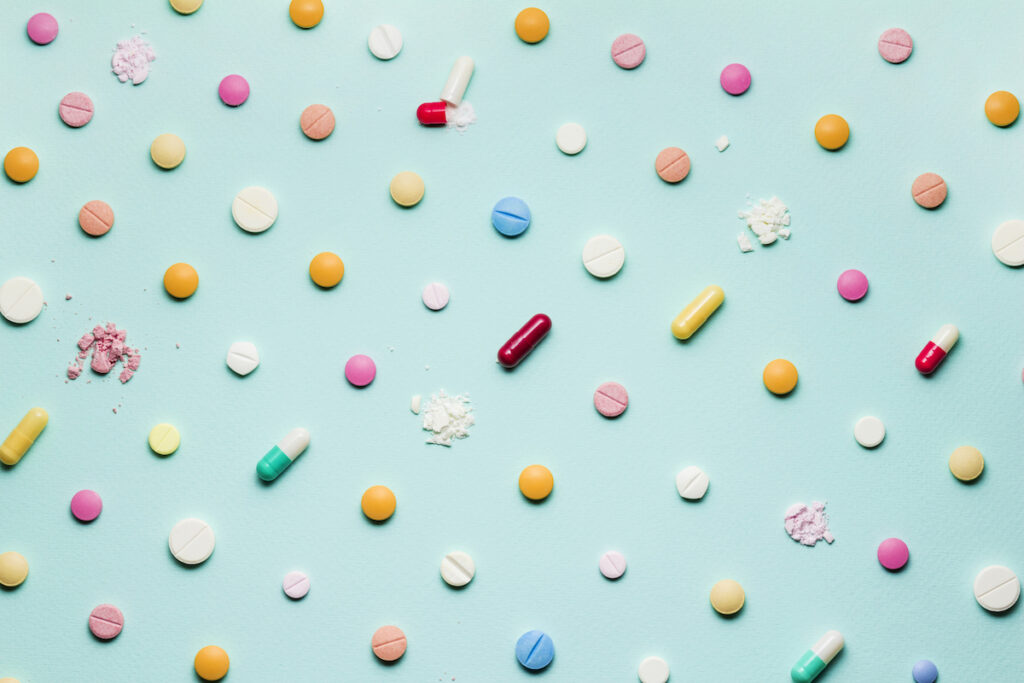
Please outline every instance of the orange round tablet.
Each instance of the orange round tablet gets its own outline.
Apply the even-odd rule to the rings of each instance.
[[[936,208],[944,202],[947,196],[947,186],[943,178],[937,174],[928,172],[921,175],[916,178],[912,185],[912,195],[916,203],[924,208],[931,209]]]
[[[387,520],[394,514],[396,507],[396,498],[393,492],[389,488],[379,485],[369,487],[364,493],[361,500],[362,510],[367,517],[374,521],[381,522]]]
[[[292,0],[289,7],[289,14],[293,22],[301,28],[306,29],[314,27],[320,23],[324,13],[324,6],[321,0]]]
[[[30,181],[37,173],[39,166],[39,161],[37,156],[34,151],[26,147],[15,147],[8,152],[4,160],[4,170],[7,176],[13,181],[19,183],[24,183]]]
[[[219,681],[227,675],[229,668],[229,658],[226,652],[218,646],[211,645],[203,648],[195,655],[194,666],[197,675],[205,681]]]
[[[396,661],[403,656],[407,648],[407,640],[403,631],[396,626],[386,625],[378,629],[373,635],[371,641],[372,650],[377,657],[383,661],[388,662]]]
[[[166,291],[173,297],[179,299],[184,299],[193,295],[198,287],[199,279],[196,270],[190,265],[186,263],[176,263],[168,268],[165,273],[163,281]]]
[[[784,395],[790,393],[796,387],[798,380],[798,373],[796,368],[790,361],[783,359],[774,359],[766,365],[763,372],[763,381],[766,388],[775,395]]]
[[[670,183],[677,183],[683,180],[688,174],[690,170],[690,161],[688,156],[685,151],[677,147],[669,147],[662,150],[658,155],[656,159],[656,171],[659,176],[663,180]]]
[[[81,209],[78,218],[80,227],[86,234],[96,237],[104,235],[112,228],[114,221],[114,214],[112,208],[104,202],[99,200],[88,201]]]
[[[848,141],[850,134],[849,125],[843,117],[833,114],[822,116],[815,125],[814,134],[817,141],[823,148],[832,151],[842,148]]]
[[[537,464],[526,467],[522,471],[519,478],[519,487],[523,495],[531,500],[537,501],[545,499],[553,491],[553,476],[550,470],[542,465]]]
[[[330,252],[323,252],[316,255],[311,261],[309,267],[310,278],[321,288],[332,288],[342,281],[345,269],[343,261],[337,254]]]
[[[335,118],[331,109],[323,104],[314,104],[307,107],[302,113],[300,117],[300,126],[304,134],[312,140],[322,140],[329,136],[333,131],[335,127]]]
[[[534,7],[523,9],[517,16],[515,22],[515,31],[519,38],[525,42],[531,44],[539,42],[545,38],[548,33],[550,25],[549,19],[545,12],[538,8]]]
[[[987,99],[985,103],[985,113],[990,122],[999,127],[1005,127],[1011,125],[1018,117],[1020,110],[1019,102],[1013,94],[1006,91],[998,91],[991,94]]]

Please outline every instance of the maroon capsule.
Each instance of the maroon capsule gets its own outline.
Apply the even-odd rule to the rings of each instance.
[[[417,109],[416,116],[420,123],[424,125],[444,125],[447,123],[446,108],[446,103],[442,101],[436,102],[429,102],[421,104]]]
[[[504,368],[512,368],[518,365],[550,331],[552,326],[551,318],[544,314],[536,314],[509,339],[499,350],[497,355],[498,361]]]

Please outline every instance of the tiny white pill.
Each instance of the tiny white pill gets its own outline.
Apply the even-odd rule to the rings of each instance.
[[[715,145],[719,152],[721,152],[728,148],[730,143],[728,137],[723,135],[716,140]]]
[[[44,303],[44,298],[41,288],[31,279],[23,277],[14,277],[4,283],[0,288],[0,314],[10,322],[20,324],[31,322],[40,314]]]
[[[990,612],[1004,612],[1014,606],[1020,595],[1020,583],[1018,578],[1009,568],[1002,566],[994,565],[985,568],[976,577],[973,588],[976,599],[981,606]]]
[[[862,446],[866,448],[873,448],[879,445],[884,439],[886,433],[884,424],[878,417],[868,416],[860,419],[856,424],[854,430],[854,435],[857,442]]]
[[[227,355],[226,362],[229,368],[237,374],[241,376],[245,376],[257,368],[260,362],[259,354],[255,345],[249,342],[235,342],[229,348]]]
[[[559,149],[564,153],[568,155],[575,155],[582,151],[586,145],[587,139],[585,130],[579,123],[566,123],[559,128],[556,134],[556,143]]]
[[[740,233],[737,238],[738,245],[742,252],[753,252],[753,247],[751,241],[745,233]]]
[[[414,395],[411,400],[410,410],[415,414],[419,414],[421,409],[421,395]]]
[[[475,574],[475,565],[472,559],[467,553],[459,551],[455,551],[446,555],[442,560],[440,569],[441,575],[444,581],[451,586],[456,587],[462,587],[469,583],[473,578]]]
[[[699,500],[704,496],[709,486],[709,478],[702,470],[695,466],[689,466],[678,473],[676,480],[677,491],[682,498],[689,500]]]
[[[991,244],[993,252],[997,259],[1007,265],[1015,267],[1024,265],[1024,220],[1011,220],[1003,223],[996,229],[992,237]]]
[[[178,522],[171,530],[169,538],[169,547],[172,554],[179,562],[189,565],[200,564],[209,558],[215,548],[215,537],[211,528],[204,521],[194,518],[188,518]]]
[[[429,308],[436,311],[445,308],[449,302],[450,296],[448,288],[444,285],[438,282],[434,282],[427,285],[422,292],[422,302]]]
[[[282,583],[282,587],[287,596],[297,600],[302,598],[310,591],[310,581],[307,575],[302,572],[296,571],[292,571],[285,576]]]
[[[271,192],[265,188],[256,186],[250,186],[240,191],[235,197],[232,203],[232,216],[237,225],[242,229],[251,233],[260,233],[270,228],[278,217],[278,206],[275,198]]]
[[[397,56],[402,49],[403,43],[401,32],[394,26],[386,24],[382,24],[373,28],[369,34],[368,43],[368,47],[371,53],[380,60],[389,60]]]
[[[582,260],[587,271],[592,275],[599,278],[608,278],[617,274],[624,265],[625,253],[621,243],[613,237],[606,235],[599,235],[588,240],[583,250]]]
[[[638,669],[638,676],[641,683],[665,683],[668,681],[670,674],[669,666],[664,660],[658,657],[653,656],[647,658],[642,661]]]

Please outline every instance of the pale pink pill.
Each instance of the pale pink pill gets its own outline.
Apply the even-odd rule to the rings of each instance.
[[[250,93],[250,88],[246,79],[240,75],[236,74],[225,76],[220,83],[218,90],[219,95],[223,102],[229,106],[236,107],[240,105],[246,101]]]
[[[628,406],[628,394],[626,389],[621,385],[615,382],[606,382],[599,386],[594,393],[594,404],[599,413],[608,418],[613,418],[622,414]]]
[[[58,31],[58,23],[55,17],[47,13],[37,13],[30,18],[27,24],[27,32],[30,39],[35,43],[41,45],[45,45],[51,42],[57,37]]]
[[[617,551],[608,551],[599,559],[599,569],[602,575],[611,580],[619,579],[624,573],[626,569],[626,560],[623,554]]]
[[[896,571],[902,569],[908,561],[909,557],[909,549],[905,542],[897,538],[888,538],[881,543],[878,548],[877,553],[878,560],[883,567],[890,571]]]
[[[915,179],[912,185],[912,195],[916,203],[925,209],[934,209],[941,205],[947,197],[948,189],[944,179],[937,174],[929,172],[922,174]]]
[[[95,491],[89,490],[80,490],[71,498],[70,508],[74,517],[83,522],[91,522],[99,516],[102,510],[102,501],[100,496]]]
[[[422,302],[430,309],[436,311],[445,308],[449,302],[450,296],[448,288],[444,285],[440,283],[434,282],[426,286],[422,293]]]
[[[402,657],[407,650],[407,640],[403,631],[396,626],[388,625],[379,628],[373,635],[371,641],[372,650],[379,659],[386,662],[392,662]]]
[[[865,296],[868,290],[869,284],[867,277],[863,272],[855,269],[850,269],[841,273],[837,281],[837,289],[841,296],[848,301],[855,301],[859,300]]]
[[[348,381],[355,386],[362,387],[369,384],[374,380],[376,372],[376,367],[374,362],[369,356],[358,354],[349,358],[345,366],[345,375]]]
[[[112,208],[102,200],[93,200],[86,203],[80,210],[78,219],[81,229],[90,236],[97,237],[104,235],[111,229],[114,223],[114,214]]]
[[[59,105],[59,116],[66,125],[76,128],[86,125],[93,118],[94,108],[93,103],[89,97],[84,93],[75,91],[67,94],[62,99]]]
[[[904,30],[900,28],[892,28],[883,32],[878,42],[878,50],[883,59],[891,63],[900,63],[908,59],[912,52],[913,46],[913,42],[910,35]]]
[[[298,600],[304,597],[310,591],[310,582],[308,577],[303,573],[298,571],[294,571],[288,573],[284,578],[282,586],[285,593],[288,597]]]
[[[93,609],[89,618],[89,628],[93,635],[102,640],[109,640],[114,638],[122,631],[124,623],[124,618],[122,613],[116,606],[108,604],[102,604]]]
[[[624,69],[634,69],[643,63],[646,54],[645,45],[642,39],[633,34],[627,33],[619,36],[612,44],[611,53],[614,62],[620,67]]]
[[[747,91],[751,84],[751,75],[748,69],[743,65],[738,63],[734,63],[726,66],[722,71],[720,77],[720,83],[723,89],[728,93],[732,95],[740,95]]]

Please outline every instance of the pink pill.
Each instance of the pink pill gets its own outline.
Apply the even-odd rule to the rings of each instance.
[[[612,44],[611,53],[614,62],[620,67],[624,69],[634,69],[644,62],[646,54],[645,45],[642,39],[633,34],[627,33],[619,36]]]
[[[388,625],[380,627],[373,635],[371,641],[372,650],[377,657],[383,661],[390,662],[397,660],[403,656],[407,648],[407,640],[403,631],[396,626]]]
[[[599,561],[599,569],[602,575],[611,580],[619,579],[624,573],[626,569],[626,560],[623,554],[617,551],[609,551],[602,556]]]
[[[282,587],[287,596],[297,600],[302,598],[310,591],[310,581],[305,573],[297,571],[290,572],[284,577]]]
[[[93,609],[89,618],[89,628],[93,635],[102,640],[109,640],[115,638],[123,630],[124,618],[122,612],[115,606],[108,604],[102,604]]]
[[[911,36],[904,30],[899,28],[892,28],[883,32],[878,42],[878,50],[883,59],[891,63],[900,63],[908,59],[912,53],[913,43]]]
[[[47,13],[37,13],[30,18],[27,24],[27,32],[30,39],[35,43],[41,45],[45,45],[50,43],[57,37],[58,31],[58,23],[54,16]]]
[[[91,522],[99,516],[102,510],[102,502],[101,498],[95,491],[89,490],[79,490],[73,497],[70,504],[70,508],[74,517],[83,522]]]
[[[856,301],[861,299],[866,295],[869,285],[866,275],[861,271],[854,269],[843,271],[837,281],[837,287],[838,291],[843,298],[849,301]]]
[[[233,74],[224,77],[220,83],[218,91],[220,97],[224,103],[232,107],[236,107],[244,103],[247,99],[250,92],[250,88],[246,79],[240,75]]]
[[[626,389],[620,384],[613,382],[606,382],[599,386],[596,390],[593,398],[595,407],[599,413],[608,418],[613,418],[622,414],[628,406],[628,394]]]
[[[376,367],[374,362],[369,356],[358,354],[349,358],[345,366],[345,375],[348,381],[355,386],[362,387],[369,384],[374,380],[376,372]]]
[[[422,292],[422,302],[430,309],[436,311],[440,310],[446,307],[449,302],[450,296],[448,288],[441,283],[435,282],[426,286]]]
[[[720,83],[723,89],[728,93],[732,95],[740,95],[747,91],[751,84],[751,75],[748,69],[744,65],[737,63],[733,63],[726,66],[722,71],[720,77]]]
[[[59,105],[59,115],[63,122],[71,127],[78,128],[87,124],[93,116],[94,108],[92,101],[85,93],[79,92],[72,92],[64,96]]]
[[[901,540],[897,538],[888,538],[881,543],[878,548],[877,553],[878,560],[883,567],[891,571],[896,571],[902,569],[908,561],[909,557],[909,553],[908,546]]]
[[[104,235],[111,229],[114,223],[114,214],[112,208],[106,203],[100,200],[93,200],[86,203],[80,210],[78,219],[81,229],[90,236],[97,237]]]

